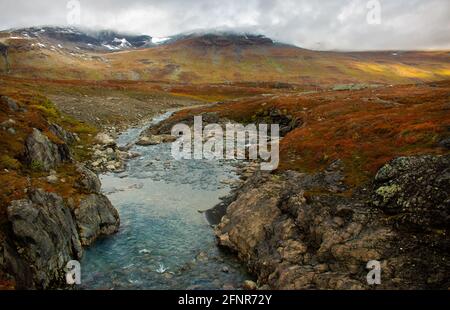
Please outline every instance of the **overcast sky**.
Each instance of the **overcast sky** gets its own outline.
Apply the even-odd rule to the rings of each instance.
[[[112,29],[161,37],[201,29],[220,29],[227,28],[264,34],[276,40],[312,49],[368,50],[393,49],[450,49],[450,0],[275,0],[104,0],[80,0],[81,10],[80,18],[81,26]],[[41,25],[67,25],[68,17],[75,17],[72,4],[77,0],[0,0],[0,29]],[[376,2],[380,3],[380,14],[378,14]]]

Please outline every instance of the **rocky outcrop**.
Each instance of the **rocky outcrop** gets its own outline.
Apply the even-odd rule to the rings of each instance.
[[[257,173],[234,193],[225,215],[216,229],[219,244],[235,252],[247,265],[250,271],[258,276],[258,285],[263,288],[280,289],[368,289],[366,264],[374,259],[380,261],[382,269],[382,284],[376,287],[384,289],[427,289],[434,288],[447,289],[449,285],[450,263],[448,251],[450,245],[448,236],[449,228],[449,156],[424,156],[396,159],[381,169],[376,178],[373,185],[354,191],[353,195],[344,194],[342,165],[336,163],[326,171],[315,175],[286,172],[272,175]]]
[[[47,171],[54,169],[58,165],[64,162],[71,160],[71,156],[69,148],[66,143],[58,144],[51,142],[47,136],[43,134],[40,130],[34,128],[32,132],[28,137],[25,143],[25,156],[26,162],[34,167]]]
[[[77,206],[72,200],[66,201],[56,194],[50,193],[38,189],[29,191],[28,198],[12,202],[8,209],[8,220],[12,228],[9,238],[0,244],[0,269],[13,277],[19,288],[47,289],[53,287],[58,287],[65,284],[65,267],[68,261],[81,258],[83,253],[83,246],[89,246],[100,237],[112,234],[118,231],[120,223],[118,212],[111,204],[107,197],[98,193],[93,193],[85,196]],[[95,174],[80,166],[80,173],[85,173],[81,177],[80,183],[86,191],[99,191],[99,181]]]
[[[119,215],[116,209],[112,205],[107,197],[97,194],[91,194],[81,201],[79,207],[74,210],[75,221],[77,225],[81,241],[84,247],[92,244],[95,240],[101,236],[104,236],[112,234],[118,231],[120,224]]]
[[[47,192],[42,189],[32,187],[31,177],[25,190],[26,195],[23,199],[12,201],[7,209],[7,217],[4,225],[0,226],[0,278],[13,280],[18,288],[31,289],[40,289],[57,288],[65,285],[65,267],[70,260],[82,258],[83,246],[89,246],[100,237],[112,234],[119,229],[120,222],[118,212],[111,204],[107,197],[100,193],[101,184],[98,176],[84,165],[74,162],[70,154],[69,145],[77,141],[79,137],[66,131],[57,124],[50,124],[47,129],[58,139],[54,143],[43,133],[35,127],[25,142],[24,162],[30,165],[32,169],[51,172],[49,176],[39,178],[53,185],[67,183],[67,178],[58,179],[56,170],[63,162],[70,162],[74,169],[72,173],[76,173],[71,184],[72,188],[76,194],[76,199],[70,198],[64,199],[58,194]]]
[[[29,266],[29,275],[23,275],[20,268],[13,268],[19,273],[19,279],[15,279],[19,285],[23,284],[28,288],[46,288],[55,283],[61,283],[64,278],[64,267],[69,260],[81,258],[83,251],[74,220],[69,209],[61,197],[51,193],[47,193],[41,190],[35,190],[30,193],[28,199],[14,201],[8,208],[8,219],[12,227],[13,238],[9,250],[5,250],[4,256],[9,265],[19,264]],[[8,254],[12,252],[14,255]]]

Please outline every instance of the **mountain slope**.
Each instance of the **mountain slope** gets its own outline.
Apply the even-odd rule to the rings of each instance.
[[[195,83],[216,83],[250,81],[284,82],[297,84],[322,85],[330,85],[356,83],[377,84],[388,84],[413,83],[446,79],[450,77],[450,55],[448,51],[430,52],[369,52],[363,53],[323,52],[307,50],[293,46],[277,43],[263,36],[231,33],[204,33],[175,36],[162,41],[160,45],[150,44],[151,38],[135,37],[131,39],[111,33],[97,33],[97,40],[103,42],[100,47],[88,49],[89,40],[83,34],[51,34],[52,38],[63,36],[65,41],[59,45],[47,45],[40,42],[43,38],[21,37],[11,37],[10,33],[2,32],[0,36],[0,41],[9,46],[9,57],[12,75],[16,76],[64,79],[83,79],[100,80],[105,79],[128,80],[158,80]],[[127,46],[134,42],[132,47]]]

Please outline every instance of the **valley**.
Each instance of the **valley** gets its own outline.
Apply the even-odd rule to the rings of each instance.
[[[288,289],[372,289],[366,282],[366,263],[371,260],[382,260],[384,280],[380,289],[448,289],[449,249],[450,51],[379,51],[357,52],[314,51],[278,42],[262,35],[217,31],[182,34],[159,40],[150,36],[60,27],[35,27],[0,31],[0,104],[0,275],[0,289],[36,289],[65,288],[63,266],[69,259],[79,259],[85,272],[81,289],[217,289],[221,290]],[[193,124],[194,116],[202,116],[206,124],[280,124],[280,166],[273,172],[260,171],[257,161],[175,161],[171,156],[169,143],[162,143],[176,123]],[[407,268],[415,264],[417,273]],[[144,135],[146,143],[137,143]]]

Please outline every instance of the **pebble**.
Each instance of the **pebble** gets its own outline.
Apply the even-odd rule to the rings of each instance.
[[[59,181],[57,176],[53,175],[51,175],[46,178],[46,179],[48,183],[53,184],[57,183]]]
[[[249,280],[245,280],[247,281],[244,281],[243,285],[243,289],[246,290],[256,290],[257,288],[257,284],[253,281]]]
[[[227,266],[223,266],[222,268],[222,272],[227,273],[229,273],[229,268]]]

